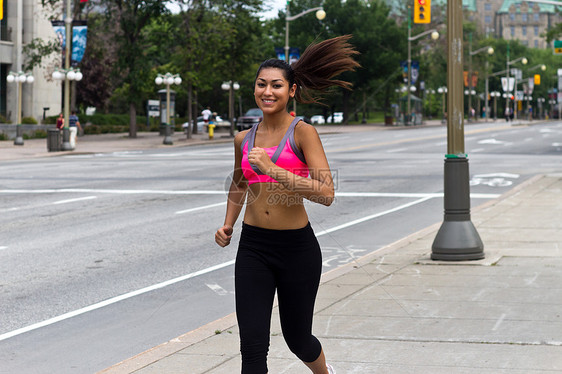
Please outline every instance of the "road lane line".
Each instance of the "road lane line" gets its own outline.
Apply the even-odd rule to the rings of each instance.
[[[227,193],[223,190],[179,190],[175,191],[171,190],[122,190],[100,189],[56,189],[34,190],[28,190],[16,189],[14,190],[0,190],[0,194],[38,194],[61,193],[87,193],[110,194],[153,194],[176,195],[222,195],[226,196]],[[336,192],[336,197],[420,197],[443,197],[443,193],[393,193],[371,192]],[[471,198],[495,198],[499,196],[498,194],[471,194]]]
[[[85,197],[77,198],[63,200],[57,201],[52,203],[52,205],[56,205],[70,203],[88,200],[96,199],[98,197],[96,196],[89,196]]]
[[[69,312],[53,318],[34,324],[22,328],[0,335],[0,341],[6,340],[15,336],[41,328],[88,312],[93,311],[118,302],[174,284],[180,282],[223,268],[233,265],[235,261],[233,260],[217,265],[192,273],[150,286],[118,296],[109,299],[74,311]]]
[[[171,285],[230,266],[234,264],[236,260],[232,260],[199,271],[182,276],[141,289],[134,291],[73,311],[61,315],[47,320],[0,335],[0,341],[53,324],[88,312],[93,311],[118,302]],[[317,237],[355,225],[360,223],[392,213],[421,203],[436,197],[435,194],[427,194],[427,196],[382,212],[371,215],[315,233]]]
[[[3,250],[9,248],[6,246],[0,246],[0,250]]]
[[[214,207],[226,205],[227,201],[219,203],[211,204],[207,205],[180,211],[176,211],[175,214],[183,214],[196,211]]]
[[[419,199],[409,203],[404,204],[388,210],[371,215],[358,219],[349,222],[317,233],[316,234],[317,237],[345,228],[382,216],[388,214],[419,204],[434,197],[425,197],[420,199]]]

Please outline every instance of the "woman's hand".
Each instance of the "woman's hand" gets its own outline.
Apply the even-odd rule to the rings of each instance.
[[[265,149],[258,147],[253,147],[251,151],[250,151],[248,155],[248,159],[249,163],[257,166],[262,173],[268,174],[269,170],[275,165],[271,160]]]
[[[230,244],[230,243],[232,236],[233,231],[233,227],[229,225],[224,225],[224,226],[218,229],[215,235],[215,240],[218,245],[222,247],[225,247]]]

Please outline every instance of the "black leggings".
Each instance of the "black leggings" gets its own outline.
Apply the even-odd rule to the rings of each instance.
[[[320,343],[312,334],[312,324],[314,305],[321,275],[322,261],[320,248],[310,224],[301,229],[289,230],[271,230],[243,224],[235,267],[235,279],[236,311],[240,333],[243,374],[264,374],[268,372],[266,359],[268,354],[272,307],[275,293],[277,289],[280,320],[284,338],[291,351],[304,362],[314,362],[319,356],[322,350]]]

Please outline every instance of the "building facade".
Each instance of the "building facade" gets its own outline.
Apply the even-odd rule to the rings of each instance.
[[[18,83],[7,83],[8,72],[21,72],[24,62],[23,47],[34,39],[40,37],[44,39],[55,39],[56,35],[44,9],[41,5],[40,0],[3,0],[3,18],[0,22],[0,114],[13,123],[17,122]],[[40,122],[44,115],[55,115],[61,111],[61,83],[53,81],[50,76],[55,64],[55,60],[53,56],[50,61],[45,61],[42,67],[34,67],[30,72],[35,79],[33,83],[22,83],[22,117],[33,117]]]

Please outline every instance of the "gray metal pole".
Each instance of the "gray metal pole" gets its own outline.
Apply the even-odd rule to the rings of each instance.
[[[66,38],[65,67],[64,92],[64,116],[63,139],[62,150],[64,151],[73,150],[69,141],[69,132],[70,100],[70,86],[67,74],[70,68],[70,58],[72,47],[72,24],[71,1],[67,0],[67,5],[65,22]]]
[[[445,158],[444,175],[444,220],[433,242],[431,258],[435,260],[455,261],[484,259],[483,244],[476,229],[470,219],[470,196],[468,159],[464,151],[463,83],[462,28],[463,17],[462,0],[448,0],[447,14],[448,24],[448,65],[447,69],[448,87],[448,104],[449,112],[447,128],[447,154]]]
[[[408,5],[408,42],[407,73],[407,109],[405,117],[405,125],[409,125],[411,120],[411,95],[410,91],[411,81],[411,9]]]

